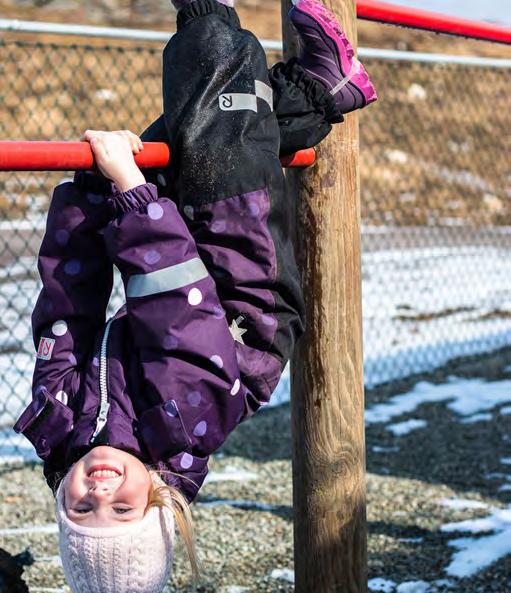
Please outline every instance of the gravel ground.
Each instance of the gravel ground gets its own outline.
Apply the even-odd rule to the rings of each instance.
[[[462,498],[485,503],[490,507],[504,508],[511,503],[511,491],[498,491],[506,478],[486,479],[486,474],[503,472],[498,460],[510,454],[511,415],[500,415],[493,409],[493,420],[463,425],[444,403],[422,405],[410,415],[428,421],[429,428],[396,437],[381,424],[369,424],[367,431],[367,482],[369,543],[369,577],[388,579],[398,583],[423,580],[429,583],[447,578],[445,570],[455,552],[448,540],[461,535],[439,531],[443,524],[489,515],[489,508],[453,509],[438,503],[441,498]],[[257,475],[254,479],[242,481],[212,481],[204,487],[194,508],[199,548],[203,564],[201,593],[287,593],[293,591],[292,583],[271,573],[276,569],[292,569],[292,501],[290,447],[290,408],[286,405],[264,411],[239,427],[212,461],[211,468],[214,472],[229,472],[234,468]],[[27,466],[20,468],[0,467],[0,523],[3,528],[51,524],[54,520],[52,497],[41,476],[41,466]],[[430,374],[413,377],[368,391],[366,395],[368,407],[411,389],[419,380],[442,384],[450,376],[485,378],[489,380],[511,379],[511,350],[504,350],[490,357],[460,360]],[[31,592],[59,591],[64,582],[57,558],[57,534],[30,533],[0,536],[0,546],[15,554],[29,546],[38,561],[25,572]],[[511,591],[511,557],[507,556],[471,578],[438,583],[428,591],[470,593],[506,593]],[[192,592],[184,551],[179,549],[170,592]],[[401,590],[412,593],[426,591],[418,587]],[[373,447],[384,447],[386,452],[374,452]]]

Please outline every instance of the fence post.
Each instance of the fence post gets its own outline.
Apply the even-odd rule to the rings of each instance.
[[[296,251],[301,270],[306,307],[307,331],[297,347],[292,367],[293,495],[294,501],[295,593],[362,593],[367,591],[367,549],[366,536],[364,414],[361,290],[358,114],[352,113],[319,146],[315,165],[303,171],[287,172],[290,197],[297,200],[296,232]],[[338,17],[352,42],[356,42],[356,0],[327,0],[328,5]],[[296,54],[296,40],[287,20],[288,5],[283,1],[283,38],[286,57]]]

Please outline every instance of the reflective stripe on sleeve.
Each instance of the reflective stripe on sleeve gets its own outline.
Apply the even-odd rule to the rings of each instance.
[[[198,257],[187,261],[152,272],[145,274],[138,274],[130,277],[126,290],[127,297],[142,297],[178,289],[201,280],[208,276],[208,271],[202,260]]]

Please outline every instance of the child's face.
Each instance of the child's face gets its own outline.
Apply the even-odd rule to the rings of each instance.
[[[122,523],[142,520],[147,504],[152,481],[149,473],[144,464],[131,454],[109,446],[99,446],[94,448],[73,465],[65,478],[64,487],[65,510],[69,519],[78,524],[90,527],[106,527],[122,525]],[[107,466],[118,471],[116,475],[102,476],[94,473],[98,466]]]

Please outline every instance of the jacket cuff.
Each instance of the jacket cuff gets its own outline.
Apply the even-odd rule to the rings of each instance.
[[[116,217],[158,200],[158,194],[156,186],[151,183],[146,183],[121,193],[114,184],[115,189],[108,202],[112,210],[114,217]]]
[[[51,395],[51,393],[43,386],[34,397],[32,401],[19,418],[12,429],[17,433],[22,433],[34,446],[39,457],[44,460],[48,458],[52,450],[64,440],[73,429],[73,411]]]

